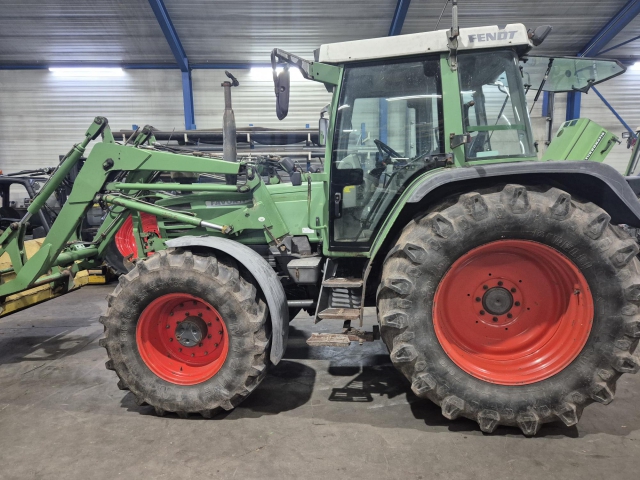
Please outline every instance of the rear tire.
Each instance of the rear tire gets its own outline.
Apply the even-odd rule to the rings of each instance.
[[[154,407],[157,414],[175,412],[182,417],[194,412],[208,418],[221,409],[231,410],[254,390],[264,377],[269,363],[270,335],[267,307],[260,293],[246,274],[241,273],[235,261],[227,257],[203,256],[193,255],[191,251],[172,250],[159,252],[136,263],[136,267],[126,275],[121,276],[119,284],[112,295],[108,296],[108,311],[100,320],[105,326],[105,338],[99,342],[108,352],[107,368],[115,371],[119,378],[118,388],[132,391],[138,405],[148,404]],[[201,345],[185,344],[176,325],[182,322],[171,320],[177,317],[203,323]],[[212,345],[212,351],[227,342],[224,352],[215,354],[217,365],[207,364],[209,352],[205,353],[207,338]],[[163,313],[162,299],[178,299],[178,304],[183,296],[186,306],[168,303]],[[170,328],[165,331],[170,337],[164,342],[157,339],[163,336],[165,322]],[[207,318],[211,309],[218,317]],[[188,312],[192,303],[195,311]]]
[[[413,393],[441,405],[442,413],[448,420],[462,416],[477,421],[482,431],[491,432],[499,425],[518,426],[525,435],[534,435],[544,423],[560,420],[569,426],[577,423],[585,406],[595,402],[607,404],[614,399],[616,382],[622,373],[637,373],[640,361],[633,353],[640,337],[640,263],[637,258],[638,246],[622,229],[609,223],[610,216],[594,204],[574,199],[567,193],[555,188],[508,185],[503,188],[465,194],[441,203],[426,216],[407,225],[384,262],[382,280],[377,296],[378,315],[382,337],[390,351],[392,362],[411,381]],[[583,316],[576,315],[569,334],[574,336],[557,344],[556,357],[539,358],[556,367],[529,375],[517,367],[507,377],[484,360],[511,340],[503,330],[511,325],[482,324],[479,310],[486,307],[482,279],[477,294],[463,282],[473,265],[473,252],[486,245],[500,246],[507,239],[515,245],[535,246],[536,252],[551,252],[551,261],[539,261],[538,270],[542,272],[554,261],[568,265],[567,270],[558,267],[558,277],[569,278],[567,286],[583,277],[583,286],[561,296],[566,287],[560,280],[551,282],[560,295],[559,305],[584,307]],[[492,261],[488,272],[498,278],[514,282],[512,307],[522,285],[523,309],[545,282],[527,285],[505,273],[509,262]],[[533,317],[532,328],[547,328],[551,337],[563,324],[564,309],[557,321],[547,316]],[[471,346],[443,332],[443,324],[471,338]],[[460,314],[442,314],[443,289],[448,286],[451,292],[443,311]],[[506,309],[501,318],[497,312],[494,322],[507,322]],[[459,269],[456,285],[446,283]],[[517,328],[518,312],[508,318]],[[511,359],[522,353],[510,351]],[[476,335],[468,332],[481,327]],[[593,310],[587,309],[591,297]]]

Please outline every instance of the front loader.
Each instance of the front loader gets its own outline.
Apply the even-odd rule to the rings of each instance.
[[[586,118],[563,125],[542,161],[537,156],[526,101],[527,92],[582,90],[625,71],[617,62],[588,59],[536,59],[527,54],[548,32],[548,28],[529,32],[520,24],[465,28],[321,46],[313,63],[278,49],[272,53],[278,118],[285,118],[289,107],[289,68],[299,68],[305,78],[323,83],[333,95],[327,117],[320,118],[320,139],[326,139],[325,171],[312,173],[283,158],[279,163],[293,174],[289,183],[266,184],[262,174],[274,159],[233,162],[195,148],[178,152],[155,141],[152,128],[144,128],[125,143],[116,142],[105,118],[97,117],[33,200],[25,217],[11,224],[0,236],[0,253],[9,257],[11,266],[1,271],[0,304],[44,284],[57,296],[75,287],[75,273],[99,265],[114,237],[130,214],[137,261],[109,297],[101,344],[108,352],[107,368],[117,373],[119,388],[131,391],[138,403],[152,405],[158,414],[213,416],[219,409],[232,409],[250,393],[285,353],[290,313],[305,309],[319,321],[337,322],[335,334],[313,334],[308,344],[338,346],[383,338],[395,366],[409,379],[413,393],[438,404],[446,418],[466,417],[478,422],[482,431],[491,432],[499,425],[519,427],[525,435],[534,435],[545,422],[559,421],[574,426],[588,403],[611,403],[620,374],[638,372],[640,361],[633,353],[640,337],[640,267],[637,242],[621,226],[640,228],[640,202],[624,177],[602,162],[617,138]],[[98,136],[59,215],[37,252],[27,253],[23,239],[27,223]],[[95,201],[103,205],[108,215],[92,241],[83,241],[78,234],[80,220]],[[379,325],[371,332],[361,330],[364,307],[376,306]],[[166,172],[192,173],[193,182],[161,181]],[[199,174],[215,174],[226,181],[207,183],[196,181]],[[143,227],[147,215],[158,221],[154,230]]]

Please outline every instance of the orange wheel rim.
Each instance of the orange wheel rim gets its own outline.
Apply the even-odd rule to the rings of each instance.
[[[154,374],[170,383],[181,385],[195,385],[210,379],[219,371],[227,357],[229,346],[228,332],[224,320],[212,305],[200,298],[189,294],[174,293],[164,295],[154,300],[145,308],[140,317],[136,329],[136,339],[138,350],[143,361]]]
[[[500,240],[475,248],[458,259],[445,274],[436,291],[433,308],[433,321],[436,335],[442,347],[455,364],[470,375],[490,383],[506,385],[520,385],[534,383],[551,377],[566,368],[581,352],[591,332],[594,310],[592,295],[586,280],[575,264],[557,250],[537,242],[522,240]]]

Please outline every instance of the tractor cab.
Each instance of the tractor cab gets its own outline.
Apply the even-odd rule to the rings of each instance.
[[[591,86],[624,72],[625,68],[617,61],[580,58],[550,58],[529,56],[529,51],[542,42],[551,29],[545,26],[532,31],[518,24],[455,30],[447,30],[323,45],[316,51],[316,62],[309,62],[276,48],[272,56],[279,119],[287,115],[289,96],[288,65],[298,67],[306,78],[322,82],[334,95],[329,111],[331,121],[320,119],[321,138],[326,138],[326,155],[330,177],[329,244],[331,250],[369,251],[385,219],[399,198],[418,176],[446,167],[538,160],[538,148],[534,141],[529,112],[542,92],[588,91]],[[547,160],[589,159],[602,162],[616,137],[589,120],[580,120],[563,126],[542,159]],[[278,75],[275,68],[279,61],[286,65]],[[607,148],[594,150],[592,139]]]

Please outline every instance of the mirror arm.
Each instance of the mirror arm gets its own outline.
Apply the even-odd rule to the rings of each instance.
[[[275,72],[278,63],[280,62],[297,67],[301,72],[304,78],[311,80],[314,78],[310,75],[310,70],[312,63],[298,56],[277,48],[271,52],[271,62],[272,68]]]

